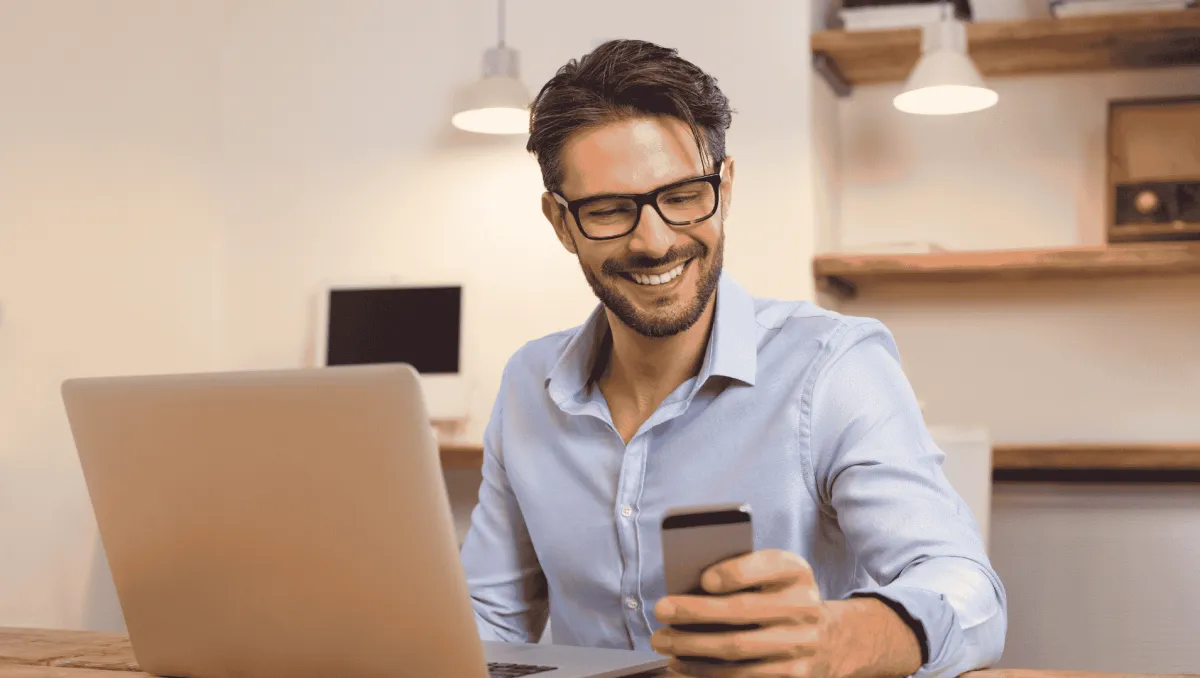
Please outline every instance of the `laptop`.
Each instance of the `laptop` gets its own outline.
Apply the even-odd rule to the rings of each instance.
[[[605,678],[659,671],[667,659],[654,653],[548,645],[481,643],[469,598],[440,462],[416,371],[406,364],[275,371],[78,379],[63,383],[62,393],[86,483],[136,658],[145,673],[186,678],[427,678],[439,676],[458,678]]]

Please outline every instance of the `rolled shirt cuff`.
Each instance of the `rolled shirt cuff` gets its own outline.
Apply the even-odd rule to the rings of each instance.
[[[917,678],[931,678],[942,675],[953,661],[953,648],[963,642],[962,633],[958,626],[954,610],[943,595],[930,590],[893,583],[889,585],[855,590],[847,594],[845,598],[871,597],[879,600],[890,607],[913,631],[921,645],[922,668],[913,675]],[[951,656],[946,656],[949,649]]]

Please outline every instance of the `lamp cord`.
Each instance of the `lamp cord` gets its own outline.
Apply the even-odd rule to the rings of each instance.
[[[500,47],[505,47],[505,0],[498,0],[498,43]]]

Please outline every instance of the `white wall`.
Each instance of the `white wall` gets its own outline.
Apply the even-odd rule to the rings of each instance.
[[[0,545],[0,625],[81,627],[112,614],[111,585],[97,551],[95,525],[58,394],[64,378],[100,374],[209,369],[218,363],[221,315],[219,292],[221,221],[216,195],[215,114],[216,76],[215,41],[228,14],[224,2],[162,3],[155,0],[124,0],[118,13],[107,3],[43,1],[0,3]]]
[[[540,175],[521,138],[489,138],[459,133],[448,125],[452,94],[478,76],[484,49],[494,41],[494,4],[477,0],[406,7],[398,3],[308,1],[254,4],[231,34],[223,54],[222,136],[230,209],[226,344],[235,367],[291,366],[302,362],[311,336],[310,297],[322,280],[392,277],[415,282],[454,281],[466,284],[463,365],[475,384],[469,437],[480,437],[506,360],[524,341],[580,323],[596,302],[571,256],[561,249],[539,211]],[[601,14],[584,5],[531,0],[509,3],[508,43],[521,51],[523,77],[533,93],[562,64],[612,37],[644,38],[672,46],[716,76],[737,110],[727,149],[738,160],[738,186],[728,227],[727,267],[755,293],[792,298],[810,297],[814,223],[825,217],[813,209],[779,209],[813,203],[808,20],[803,3],[773,0],[742,8],[731,3],[610,3]],[[447,480],[462,533],[480,481],[477,471],[451,471]]]
[[[427,3],[374,0],[258,0],[235,3],[163,3],[135,0],[103,8],[79,0],[4,4],[0,10],[0,178],[0,285],[4,315],[0,324],[0,541],[19,555],[0,562],[0,624],[118,629],[122,627],[56,388],[63,377],[93,374],[296,366],[309,360],[312,297],[321,281],[383,276],[410,281],[454,281],[466,284],[464,368],[476,383],[469,436],[479,438],[506,359],[528,339],[579,323],[596,303],[571,256],[561,250],[539,212],[540,176],[521,138],[486,138],[457,132],[447,124],[454,90],[478,77],[483,50],[494,41],[494,4],[488,0]],[[727,2],[611,3],[599,14],[586,5],[530,0],[509,3],[509,43],[522,52],[524,78],[534,92],[559,65],[611,37],[642,37],[673,46],[717,76],[738,111],[727,144],[739,163],[738,188],[729,227],[726,266],[756,293],[793,298],[811,295],[810,259],[815,220],[811,187],[808,27],[810,7],[787,0],[763,0],[745,8]],[[479,474],[464,471],[449,478],[461,522],[473,504]]]
[[[310,297],[322,279],[374,276],[466,283],[464,365],[476,380],[471,436],[478,437],[505,360],[524,340],[580,322],[594,302],[571,257],[560,250],[538,212],[539,174],[521,139],[489,139],[456,133],[447,124],[452,90],[476,77],[482,52],[492,39],[493,4],[480,0],[437,3],[315,0],[184,3],[127,0],[118,6],[46,0],[0,5],[0,407],[0,544],[0,624],[120,628],[56,388],[63,377],[87,374],[303,365],[311,338]],[[562,63],[609,37],[644,37],[673,45],[717,76],[738,110],[728,146],[739,162],[739,186],[730,225],[727,265],[754,293],[797,298],[812,296],[808,261],[814,246],[931,236],[958,248],[1099,242],[1103,97],[1195,88],[1196,72],[1003,82],[1001,108],[969,119],[930,122],[889,117],[890,88],[861,89],[852,101],[835,104],[808,68],[809,6],[791,1],[686,3],[691,22],[678,20],[680,3],[617,2],[602,14],[547,0],[510,2],[509,42],[522,51],[525,79],[534,89]],[[1177,280],[1162,293],[1154,283],[1064,283],[1015,295],[982,288],[955,295],[914,289],[863,298],[843,310],[879,316],[897,332],[910,374],[936,423],[988,425],[999,441],[1083,438],[1196,440],[1197,365],[1187,324],[1197,327],[1197,283]],[[1144,670],[1193,670],[1200,662],[1154,621],[1189,629],[1198,591],[1185,585],[1196,514],[1194,493],[1183,490],[1101,491],[1094,497],[998,488],[991,542],[1014,603],[1007,665]],[[1086,581],[1126,587],[1119,618],[1101,588],[1042,587],[1042,572],[1059,565],[1092,568]],[[457,471],[448,479],[461,523],[473,502],[479,474]],[[1115,620],[1107,627],[1064,623],[1048,632],[1036,619]],[[1125,653],[1113,630],[1125,630],[1142,651]],[[1151,551],[1152,565],[1125,557]],[[1179,583],[1168,600],[1161,582]]]
[[[527,340],[581,322],[595,302],[572,257],[561,249],[539,211],[540,175],[521,138],[489,139],[455,132],[448,124],[453,89],[477,77],[484,48],[494,39],[494,5],[478,0],[420,5],[418,10],[391,2],[355,2],[346,10],[340,2],[307,0],[287,3],[257,3],[235,30],[225,51],[222,129],[231,208],[227,346],[236,366],[292,365],[303,359],[310,325],[308,299],[322,280],[393,275],[411,281],[462,281],[466,286],[464,368],[476,382],[471,437],[479,437],[506,358]],[[796,297],[810,294],[811,278],[803,264],[811,253],[812,210],[777,210],[781,195],[792,205],[809,205],[807,65],[806,12],[795,2],[759,2],[752,11],[721,2],[697,4],[617,2],[599,14],[586,5],[534,1],[509,3],[509,43],[521,51],[523,76],[534,92],[562,64],[610,37],[642,37],[679,47],[684,55],[715,74],[739,111],[727,145],[739,162],[739,184],[728,234],[727,266],[759,293]],[[746,50],[735,41],[753,35],[757,50]]]
[[[847,248],[871,242],[919,238],[962,249],[1103,244],[1106,101],[1113,98],[1178,95],[1200,91],[1200,68],[1002,79],[993,83],[1001,96],[998,106],[973,115],[948,117],[905,116],[891,107],[891,98],[900,91],[899,84],[859,88],[841,107],[842,172],[843,176],[841,246]]]
[[[1070,440],[1166,442],[1200,440],[1200,352],[1200,278],[1164,280],[1070,281],[1037,284],[897,287],[871,292],[840,307],[845,312],[879,317],[896,333],[907,371],[933,424],[986,425],[997,442],[1048,442]],[[1200,68],[1172,71],[1011,79],[993,82],[1001,97],[998,107],[970,116],[934,119],[904,116],[890,107],[898,85],[861,88],[840,106],[841,247],[885,241],[930,240],[958,250],[1103,243],[1106,101],[1115,98],[1200,92]],[[1193,544],[1200,540],[1200,495],[1193,486],[1064,488],[999,485],[994,492],[991,550],[1012,602],[1005,666],[1090,670],[1182,672],[1200,667],[1200,647],[1193,639],[1200,603]]]

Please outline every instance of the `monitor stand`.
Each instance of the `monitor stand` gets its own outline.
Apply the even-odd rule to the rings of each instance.
[[[421,374],[421,382],[428,412],[440,442],[459,439],[465,432],[469,418],[472,398],[474,389],[471,381],[459,372],[455,374]]]

